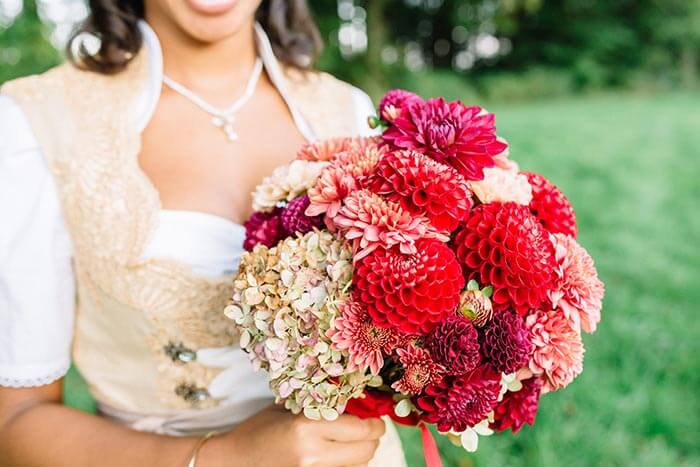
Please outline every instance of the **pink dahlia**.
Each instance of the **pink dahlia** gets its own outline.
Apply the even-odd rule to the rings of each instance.
[[[450,232],[456,229],[459,224],[467,219],[472,203],[471,194],[463,177],[455,170],[415,151],[396,151],[385,155],[378,163],[374,173],[368,180],[367,185],[370,190],[400,204],[404,209],[415,214],[424,214],[437,229]]]
[[[388,354],[392,352],[401,339],[397,332],[391,329],[377,327],[373,323],[363,304],[354,300],[349,300],[340,305],[340,315],[335,319],[333,327],[326,333],[333,343],[333,347],[338,350],[347,350],[349,357],[348,369],[352,371],[356,370],[364,372],[368,367],[373,374],[378,374],[384,363],[383,352]]]
[[[312,161],[333,161],[338,155],[351,149],[360,149],[366,146],[372,145],[376,146],[378,142],[376,138],[370,137],[340,137],[304,144],[297,154],[297,159]]]
[[[281,223],[285,231],[291,234],[295,233],[306,234],[314,228],[320,229],[323,225],[323,221],[322,216],[315,216],[311,217],[306,215],[305,212],[310,203],[308,196],[304,195],[294,199],[288,203],[281,213]]]
[[[475,279],[481,284],[493,285],[494,291],[491,299],[495,311],[514,310],[523,315],[534,309],[539,309],[544,302],[548,301],[547,292],[554,288],[555,270],[554,248],[549,238],[549,234],[529,211],[528,207],[509,202],[501,203],[482,204],[473,209],[467,222],[454,236],[453,247],[464,268],[465,275],[470,279]]]
[[[382,98],[379,105],[379,109],[380,117],[387,122],[392,122],[401,114],[402,110],[414,103],[422,103],[423,101],[419,96],[411,92],[399,89],[394,89],[386,93]]]
[[[428,351],[422,348],[411,345],[403,349],[397,349],[397,355],[403,371],[401,378],[392,384],[392,388],[404,394],[411,395],[419,394],[425,386],[439,382],[444,371],[442,367],[433,361]]]
[[[282,209],[276,208],[270,212],[254,212],[251,216],[244,224],[246,234],[243,247],[248,251],[252,251],[255,246],[259,244],[269,247],[276,245],[281,240],[288,235],[282,225],[280,215]]]
[[[553,235],[558,276],[555,285],[555,290],[550,292],[550,298],[555,308],[560,308],[571,321],[576,329],[581,328],[586,332],[594,332],[601,317],[602,302],[604,295],[604,283],[599,279],[593,260],[586,250],[576,242],[573,237],[559,233]]]
[[[443,233],[434,228],[425,217],[412,215],[398,204],[387,200],[367,190],[363,189],[353,192],[345,198],[343,205],[333,219],[333,223],[344,237],[353,243],[354,260],[358,261],[379,247],[388,248],[398,245],[403,254],[416,254],[415,241],[424,238],[434,238],[445,242],[449,238]]]
[[[531,378],[526,380],[522,381],[522,388],[515,392],[507,392],[502,399],[494,409],[494,421],[490,424],[491,428],[499,433],[511,427],[512,433],[517,433],[525,423],[533,426],[538,408],[542,385],[542,381],[538,378]]]
[[[425,339],[425,346],[429,351],[434,360],[445,368],[451,375],[463,375],[475,369],[481,363],[481,356],[478,332],[470,320],[462,316],[456,315],[451,315],[437,325]]]
[[[457,101],[447,103],[441,97],[418,104],[413,104],[404,108],[400,114],[383,134],[383,140],[395,148],[410,149],[423,153],[436,160],[452,166],[468,180],[481,180],[483,176],[483,168],[495,166],[494,157],[503,152],[508,145],[497,139],[494,122],[495,117],[478,106],[466,106]]]
[[[483,366],[463,376],[448,376],[438,383],[426,387],[424,391],[416,400],[417,407],[423,411],[422,417],[425,422],[437,424],[438,430],[442,432],[454,431],[462,432],[484,420],[497,404],[501,387],[500,375]]]
[[[567,197],[553,184],[543,176],[535,173],[528,172],[524,172],[532,188],[532,199],[529,205],[533,213],[547,230],[553,233],[561,233],[575,237],[577,236],[577,228],[575,212]]]
[[[496,313],[490,323],[483,329],[482,350],[492,366],[497,372],[508,374],[516,372],[527,364],[533,351],[533,345],[530,339],[529,332],[522,317],[516,314],[506,311]]]
[[[394,328],[406,334],[427,334],[438,323],[455,312],[460,302],[460,293],[464,286],[464,280],[458,263],[453,253],[446,244],[435,240],[423,240],[416,242],[416,254],[403,254],[396,248],[389,249],[379,248],[370,253],[364,260],[356,263],[353,275],[353,291],[355,298],[364,303],[374,323],[382,327]]]
[[[385,150],[370,141],[365,144],[351,145],[350,149],[337,155],[336,160],[323,169],[315,186],[308,190],[307,194],[310,200],[310,205],[307,209],[306,214],[312,216],[326,214],[326,220],[331,222],[337,214],[344,199],[352,192],[364,187],[365,180],[373,171],[377,163],[383,154]]]
[[[556,390],[567,386],[582,371],[584,350],[580,333],[573,327],[571,322],[558,310],[550,310],[548,311],[540,311],[526,316],[526,324],[531,334],[531,339],[534,346],[534,351],[529,363],[529,369],[532,374],[540,376],[543,380],[543,388],[546,392]]]

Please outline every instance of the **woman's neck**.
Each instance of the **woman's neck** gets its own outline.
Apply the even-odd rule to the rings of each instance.
[[[211,98],[213,103],[224,99],[223,104],[239,93],[245,86],[249,78],[257,56],[253,18],[232,35],[214,43],[203,43],[189,36],[178,26],[163,16],[155,15],[151,17],[147,14],[145,18],[160,40],[163,57],[164,73],[184,85],[206,98]]]

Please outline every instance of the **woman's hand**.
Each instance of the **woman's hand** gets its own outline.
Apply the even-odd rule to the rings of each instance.
[[[366,466],[374,455],[380,439],[385,430],[385,423],[379,419],[369,419],[363,420],[351,415],[342,415],[334,422],[310,420],[301,415],[294,415],[279,406],[271,406],[239,424],[230,432],[214,438],[202,450],[200,457],[202,467],[219,466],[264,467],[268,466],[283,467],[305,467]]]

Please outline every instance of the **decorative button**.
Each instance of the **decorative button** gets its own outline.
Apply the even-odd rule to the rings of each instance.
[[[204,388],[197,388],[194,384],[188,383],[182,383],[176,387],[175,392],[180,397],[189,402],[194,403],[200,402],[208,398],[209,398],[209,392]]]
[[[169,356],[175,363],[188,363],[196,360],[196,352],[186,347],[181,343],[176,344],[170,341],[164,348],[165,354]]]

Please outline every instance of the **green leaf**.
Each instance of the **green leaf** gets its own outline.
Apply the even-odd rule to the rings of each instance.
[[[493,290],[493,286],[488,286],[481,290],[481,292],[488,298],[490,298],[492,296]]]
[[[473,279],[469,281],[467,285],[467,290],[470,291],[475,291],[479,290],[479,285],[477,281]]]

